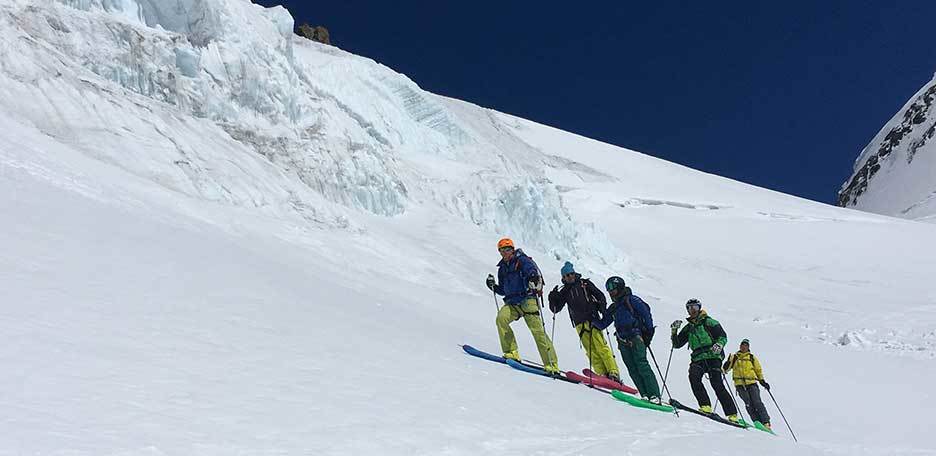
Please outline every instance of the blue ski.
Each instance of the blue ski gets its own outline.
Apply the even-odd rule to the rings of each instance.
[[[473,347],[469,345],[462,345],[463,350],[468,354],[474,356],[491,361],[506,364],[506,359],[500,356],[498,356],[478,350]]]

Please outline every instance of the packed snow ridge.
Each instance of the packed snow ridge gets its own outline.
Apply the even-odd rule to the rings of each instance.
[[[893,216],[923,220],[936,216],[936,143],[933,139],[936,134],[936,74],[934,79],[924,85],[882,129],[865,148],[856,160],[853,174],[843,185],[838,195],[838,205]]]

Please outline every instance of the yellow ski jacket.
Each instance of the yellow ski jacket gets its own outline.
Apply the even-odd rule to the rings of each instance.
[[[723,366],[725,372],[729,371],[733,371],[733,378],[735,386],[744,386],[754,384],[764,380],[762,368],[760,363],[756,357],[750,352],[746,353],[738,352],[729,356]]]

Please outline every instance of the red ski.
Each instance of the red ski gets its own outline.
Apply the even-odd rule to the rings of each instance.
[[[571,371],[566,372],[566,377],[571,380],[575,380],[583,384],[611,390],[617,390],[631,394],[637,394],[639,391],[634,388],[612,380],[606,377],[596,374],[588,369],[583,370],[584,376]]]

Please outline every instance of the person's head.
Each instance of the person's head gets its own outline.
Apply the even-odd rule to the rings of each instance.
[[[702,305],[698,299],[693,298],[686,301],[686,309],[690,317],[695,318],[700,314]]]
[[[743,353],[748,353],[750,350],[750,344],[748,339],[743,339],[740,344],[740,351]]]
[[[626,295],[627,288],[624,279],[618,276],[608,278],[605,285],[610,297],[614,300],[616,300],[620,297]]]
[[[562,283],[572,283],[577,279],[577,275],[571,262],[566,261],[561,270]]]
[[[507,260],[511,258],[514,252],[514,246],[513,241],[509,238],[503,238],[498,242],[497,246],[503,260]]]

